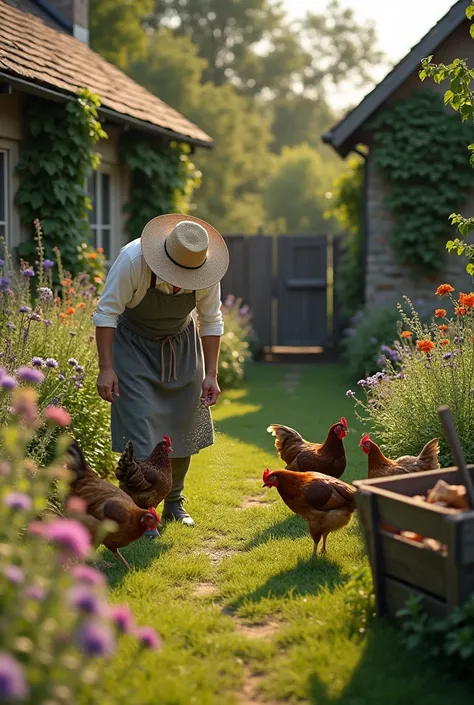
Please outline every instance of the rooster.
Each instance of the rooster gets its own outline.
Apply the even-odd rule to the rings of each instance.
[[[394,460],[386,458],[377,444],[371,440],[370,434],[364,435],[359,444],[362,450],[368,457],[368,479],[388,476],[440,469],[438,457],[440,451],[439,446],[439,439],[435,438],[428,442],[424,447],[418,456],[402,456]]]
[[[70,485],[70,492],[69,497],[78,497],[86,503],[86,514],[83,518],[83,523],[90,533],[93,541],[96,535],[100,533],[102,523],[107,520],[114,522],[117,526],[117,530],[107,534],[100,540],[124,565],[130,571],[130,565],[121,554],[119,549],[140,538],[145,532],[156,528],[161,522],[154,507],[146,509],[139,508],[128,495],[119,488],[99,478],[88,465],[78,444],[74,441],[69,448],[67,465],[73,476]]]
[[[317,556],[317,551],[320,540],[323,539],[321,554],[326,554],[326,542],[328,534],[342,528],[348,524],[356,507],[355,502],[356,489],[340,480],[317,472],[309,472],[303,473],[286,470],[279,470],[273,471],[266,469],[263,474],[263,482],[265,487],[276,487],[285,504],[295,513],[301,516],[306,520],[310,534],[314,542],[313,558]]]
[[[130,496],[138,507],[145,509],[151,506],[156,507],[164,500],[171,490],[172,486],[172,465],[169,455],[172,451],[170,438],[165,435],[162,441],[158,443],[153,451],[147,459],[141,462],[135,459],[132,442],[128,442],[119,460],[115,475],[119,481],[119,486],[126,494]]]
[[[285,426],[273,424],[268,427],[267,431],[276,437],[275,446],[282,460],[286,465],[286,469],[298,472],[319,472],[339,479],[343,475],[346,465],[346,458],[343,440],[348,433],[348,425],[345,418],[341,418],[339,422],[332,425],[325,441],[321,444],[308,442],[294,429]]]

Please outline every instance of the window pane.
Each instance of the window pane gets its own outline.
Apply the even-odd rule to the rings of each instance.
[[[0,152],[0,221],[5,221],[6,219],[5,209],[6,209],[5,197],[6,185],[6,156],[5,152]]]
[[[89,224],[97,224],[97,213],[96,209],[97,197],[97,176],[95,171],[88,179],[88,193],[91,199],[92,205],[92,210],[89,211]]]
[[[109,174],[101,173],[102,185],[101,183],[102,189],[102,225],[110,225],[111,221],[110,214],[110,178]]]
[[[0,224],[0,237],[6,239],[6,235],[5,226],[2,224]]]
[[[102,245],[106,259],[109,260],[110,258],[110,228],[105,228],[103,229],[102,230]]]
[[[95,227],[92,227],[92,238],[93,246],[96,250],[100,245],[100,243],[98,241],[98,233]]]

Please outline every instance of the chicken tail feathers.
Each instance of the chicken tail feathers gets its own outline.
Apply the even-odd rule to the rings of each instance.
[[[439,438],[434,438],[425,445],[419,456],[418,460],[419,464],[426,468],[428,470],[432,470],[439,469],[440,467],[438,456],[440,451],[439,442]]]
[[[271,433],[275,438],[275,446],[282,460],[287,463],[292,462],[299,451],[304,440],[300,434],[295,430],[286,426],[276,424],[272,424],[267,428],[267,432]]]
[[[68,469],[76,475],[76,480],[80,478],[88,469],[88,465],[84,455],[79,445],[76,441],[73,441],[69,447],[67,453],[67,465]]]
[[[125,481],[128,477],[133,464],[134,456],[133,445],[131,441],[128,441],[119,459],[117,469],[115,473],[116,477],[119,481]]]

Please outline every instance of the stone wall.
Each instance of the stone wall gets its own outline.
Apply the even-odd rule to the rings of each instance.
[[[392,214],[385,202],[389,192],[389,187],[381,173],[377,170],[369,156],[367,167],[368,171],[367,202],[368,234],[366,268],[366,303],[370,308],[401,300],[404,294],[414,301],[422,299],[435,301],[434,292],[439,283],[449,282],[458,289],[471,291],[474,287],[471,279],[465,272],[466,259],[446,252],[446,265],[443,271],[433,276],[425,277],[414,275],[410,269],[400,263],[397,255],[390,243],[394,219]],[[456,230],[447,223],[446,240],[456,236]],[[469,205],[460,209],[463,214],[471,215]],[[440,241],[440,248],[444,248],[444,243]]]

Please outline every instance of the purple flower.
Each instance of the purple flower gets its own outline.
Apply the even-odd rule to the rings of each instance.
[[[79,647],[83,653],[89,656],[105,656],[110,655],[114,652],[115,646],[113,634],[109,628],[102,624],[90,621],[84,624],[79,630],[77,634],[77,640]]]
[[[0,652],[0,701],[5,702],[24,701],[27,697],[29,692],[29,688],[21,665],[12,655],[6,652]]]
[[[41,315],[37,313],[32,313],[30,317],[30,320],[39,322],[43,319],[41,319]]]
[[[58,376],[58,378],[60,381],[64,381],[65,379],[65,375],[62,373],[61,372]]]
[[[35,384],[40,384],[44,379],[44,374],[38,370],[30,368],[26,366],[21,366],[17,372],[17,376],[22,380],[28,383]]]
[[[32,365],[36,367],[43,367],[44,363],[43,359],[40,357],[36,357],[36,356],[32,358]]]
[[[17,380],[11,376],[8,375],[4,375],[0,380],[0,387],[5,388],[3,389],[11,390],[15,388],[18,384]]]
[[[144,626],[146,627],[140,627],[135,631],[135,635],[140,644],[145,648],[155,651],[161,649],[161,639],[153,628]]]
[[[15,585],[21,584],[24,579],[24,574],[22,570],[19,566],[11,564],[6,566],[3,570],[3,574],[7,580],[11,583]]]
[[[29,599],[40,602],[45,598],[46,592],[45,588],[39,585],[32,585],[25,590],[25,594]]]
[[[0,267],[3,267],[5,263],[4,259],[0,258]]]
[[[26,277],[31,278],[35,276],[35,272],[34,272],[33,268],[30,267],[23,270],[22,270],[21,274]]]
[[[355,393],[351,390],[350,389],[346,391],[346,397],[352,398],[351,397],[355,396]]]
[[[23,306],[20,307],[19,310],[21,313],[29,313],[31,312],[31,308],[28,306],[23,305]]]
[[[384,362],[384,358],[383,357],[379,357],[377,360],[376,364],[380,367],[383,366]]]
[[[44,318],[43,323],[48,327],[52,325],[52,321],[50,320],[45,319]]]
[[[84,585],[76,585],[70,589],[68,596],[69,604],[76,609],[92,616],[98,616],[104,612],[104,606],[98,598],[89,588]]]
[[[15,324],[13,322],[9,321],[8,321],[6,325],[7,329],[10,330],[15,330],[16,328]]]
[[[79,373],[81,373],[85,370],[84,369],[81,365],[77,365],[76,367],[76,371]]]
[[[225,301],[225,305],[227,308],[231,308],[234,304],[235,302],[235,296],[230,294],[230,295],[227,296]]]
[[[0,277],[0,290],[4,291],[8,289],[10,285],[11,282],[10,279],[4,277]]]
[[[393,362],[398,362],[400,361],[400,357],[399,353],[395,350],[392,350],[391,354],[390,352],[390,357]]]
[[[90,537],[86,529],[77,520],[71,519],[57,519],[47,526],[45,533],[51,542],[63,548],[77,558],[83,558],[88,554],[91,548],[91,544]]]
[[[240,309],[240,315],[242,316],[246,316],[248,315],[250,310],[248,305],[244,304]]]
[[[78,390],[82,389],[84,385],[80,382],[76,382],[75,385]]]
[[[443,353],[442,359],[445,360],[450,360],[453,356],[453,352],[448,352],[444,354]]]
[[[80,564],[72,567],[70,572],[73,576],[78,582],[90,585],[105,585],[105,578],[103,574],[99,571],[87,565]]]
[[[48,259],[45,259],[43,263],[43,268],[46,269],[50,269],[55,266],[55,264],[52,260]]]
[[[38,293],[39,299],[41,302],[45,302],[49,301],[53,299],[53,294],[52,290],[48,287],[42,287],[38,289]]]
[[[389,355],[392,353],[392,349],[388,346],[387,345],[383,345],[380,347],[380,351],[385,354]]]
[[[110,617],[116,626],[119,631],[124,634],[131,632],[134,624],[133,614],[127,605],[115,605],[110,607]]]
[[[78,362],[75,358],[71,358],[68,360],[68,364],[72,367],[76,367],[80,364]]]
[[[5,496],[4,500],[4,504],[10,508],[16,510],[22,510],[26,511],[32,508],[32,501],[29,495],[23,493],[17,492],[11,492]]]
[[[50,368],[55,369],[58,367],[58,362],[53,358],[47,358],[45,362],[46,366],[46,367]]]

